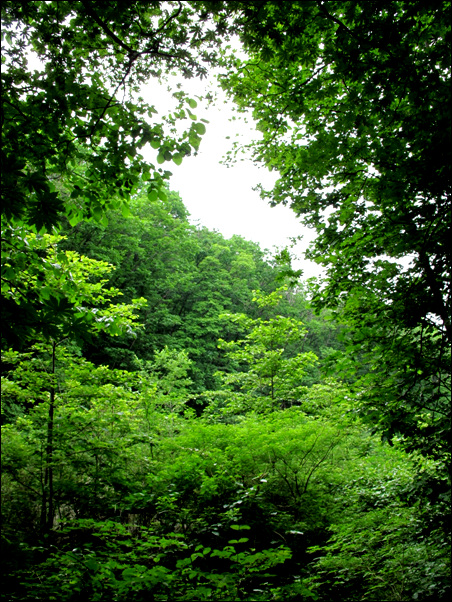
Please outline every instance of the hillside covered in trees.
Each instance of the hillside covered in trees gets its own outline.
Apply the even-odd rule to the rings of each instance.
[[[450,254],[448,248],[450,209],[450,2],[363,1],[138,2],[83,0],[79,2],[2,2],[2,599],[6,601],[165,601],[444,600],[450,597]],[[285,249],[272,257],[254,242],[192,225],[182,198],[171,190],[171,172],[199,148],[208,125],[194,115],[197,103],[184,90],[184,80],[204,77],[213,69],[239,112],[251,109],[260,135],[247,148],[254,161],[279,174],[274,189],[260,192],[271,205],[286,204],[318,235],[306,255],[325,269],[321,278],[303,280]],[[180,78],[173,92],[179,107],[163,115],[138,94],[143,83],[169,76]],[[32,53],[40,59],[41,71],[28,65]],[[155,150],[155,163],[142,156],[148,146]]]

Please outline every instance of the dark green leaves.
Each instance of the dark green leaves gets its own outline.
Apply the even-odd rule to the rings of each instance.
[[[273,204],[289,202],[303,222],[318,232],[306,256],[324,267],[326,274],[313,300],[317,308],[331,307],[349,327],[351,339],[348,376],[368,373],[365,389],[369,392],[365,405],[381,408],[380,426],[402,434],[423,450],[427,442],[418,431],[419,415],[424,415],[427,407],[445,413],[444,421],[451,420],[445,408],[445,393],[450,384],[446,366],[450,355],[451,330],[450,261],[448,256],[450,213],[450,170],[451,160],[450,117],[443,108],[450,105],[450,24],[446,15],[451,3],[392,2],[379,6],[370,3],[268,2],[258,5],[251,3],[244,9],[242,37],[249,54],[248,59],[224,58],[228,73],[221,76],[222,85],[242,109],[251,108],[263,137],[251,145],[254,159],[281,174],[273,190],[261,192]],[[422,374],[405,367],[409,365],[420,369]],[[438,433],[446,426],[440,421]]]
[[[143,4],[134,8],[121,3],[113,8],[98,2],[84,2],[77,6],[58,7],[52,3],[30,4],[28,8],[6,1],[2,7],[2,34],[7,40],[4,50],[5,60],[2,66],[2,155],[4,179],[2,187],[2,213],[8,220],[14,217],[25,219],[29,225],[49,231],[66,215],[75,223],[72,204],[67,199],[77,199],[80,213],[102,222],[107,203],[119,194],[129,194],[135,189],[136,177],[144,171],[145,163],[138,150],[148,143],[158,151],[157,164],[173,160],[178,166],[191,147],[197,150],[206,126],[196,122],[189,133],[175,134],[174,125],[187,117],[183,107],[196,108],[198,102],[182,92],[173,93],[179,101],[179,111],[158,118],[155,107],[140,98],[133,101],[123,91],[134,92],[152,77],[161,79],[165,72],[175,72],[184,77],[204,76],[207,65],[216,61],[214,36],[207,23],[198,19],[195,8],[187,4],[178,7]],[[76,181],[73,166],[84,162],[87,178],[80,187],[83,193],[73,194]],[[49,183],[64,176],[65,182],[56,191],[49,189]],[[91,203],[94,189],[98,203]],[[203,44],[209,47],[209,56],[204,51]],[[22,36],[15,35],[20,28]]]

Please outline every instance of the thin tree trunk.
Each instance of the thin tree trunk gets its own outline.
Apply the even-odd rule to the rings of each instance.
[[[54,379],[55,375],[56,355],[56,342],[53,340],[52,347],[51,386],[50,389],[50,398],[47,427],[47,437],[45,457],[45,469],[43,493],[42,500],[41,525],[45,530],[49,530],[53,528],[54,514],[54,495],[53,472],[53,454],[54,450],[53,435],[54,421],[55,399],[55,384]]]

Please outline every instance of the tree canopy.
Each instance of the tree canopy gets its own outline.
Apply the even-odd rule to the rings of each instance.
[[[2,599],[20,601],[57,599],[66,601],[223,600],[419,600],[434,602],[450,597],[450,253],[448,247],[450,208],[450,1],[361,0],[131,2],[98,0],[27,2],[2,2],[2,504]],[[239,112],[251,109],[260,135],[246,149],[253,161],[279,173],[273,190],[260,189],[264,201],[287,204],[318,235],[306,255],[324,268],[324,276],[299,283],[287,249],[270,258],[255,243],[190,224],[183,200],[169,189],[171,170],[198,150],[207,122],[195,117],[196,100],[184,90],[185,79],[205,77],[213,68]],[[152,99],[139,96],[144,82],[167,83],[170,75],[177,79],[171,91],[177,107],[159,114]],[[144,160],[145,147],[153,148],[155,160]]]
[[[157,195],[169,173],[158,165],[173,159],[176,164],[198,148],[205,124],[190,119],[190,109],[197,105],[182,89],[174,91],[180,104],[174,113],[155,118],[156,108],[138,95],[140,85],[154,76],[158,81],[165,73],[176,71],[182,79],[206,74],[207,67],[215,61],[211,48],[217,45],[217,34],[225,29],[221,19],[215,23],[190,3],[172,2],[161,3],[93,2],[88,0],[75,4],[68,2],[5,2],[2,6],[2,29],[3,51],[2,79],[3,125],[2,154],[4,177],[2,189],[3,211],[7,219],[23,220],[39,229],[57,225],[63,213],[74,223],[91,215],[100,221],[108,207],[121,205],[127,212],[127,203],[140,177],[148,181],[148,193]],[[146,163],[139,150],[147,144],[158,150],[157,165]],[[174,136],[173,127],[181,119],[187,126],[180,136]],[[64,173],[65,187],[58,187],[58,179]],[[34,68],[27,68],[30,60]]]
[[[247,54],[246,58],[226,57],[222,84],[242,109],[252,108],[262,138],[250,145],[253,159],[281,175],[273,190],[261,192],[273,204],[288,203],[307,225],[316,229],[317,237],[306,255],[325,267],[327,273],[314,298],[316,306],[336,308],[350,326],[348,370],[358,367],[358,355],[371,367],[367,380],[369,414],[376,418],[390,435],[398,431],[409,437],[415,434],[415,445],[421,445],[422,434],[416,423],[430,424],[425,433],[440,432],[442,438],[449,421],[451,319],[449,230],[451,199],[450,62],[450,2],[321,2],[274,2],[248,3],[243,9],[239,29]]]

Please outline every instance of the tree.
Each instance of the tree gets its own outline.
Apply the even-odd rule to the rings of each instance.
[[[226,71],[221,81],[241,108],[252,108],[263,138],[252,146],[253,158],[282,174],[273,191],[262,192],[273,203],[289,203],[319,235],[308,255],[326,267],[327,276],[313,300],[319,306],[335,307],[352,328],[351,351],[372,368],[374,379],[368,382],[368,413],[389,436],[398,431],[427,452],[429,446],[427,432],[435,431],[431,453],[440,453],[440,441],[450,419],[445,395],[451,387],[447,377],[451,332],[449,284],[451,268],[447,252],[451,153],[449,117],[444,108],[450,104],[450,36],[448,16],[449,2],[359,1],[259,2],[113,3],[86,1],[76,4],[56,2],[7,2],[2,5],[3,32],[6,42],[3,69],[3,210],[8,230],[20,219],[38,229],[53,227],[64,213],[73,225],[89,215],[104,222],[107,208],[117,206],[128,212],[128,201],[142,176],[150,199],[161,197],[169,172],[158,166],[172,160],[177,165],[186,154],[196,150],[206,126],[191,114],[196,102],[179,89],[175,94],[179,109],[150,126],[146,121],[155,109],[134,96],[143,80],[174,70],[185,76],[201,75],[222,56]],[[239,33],[249,57],[240,60],[230,49],[215,50],[232,33]],[[147,165],[137,151],[148,143],[158,151],[156,165]],[[26,62],[30,50],[42,60],[43,72],[28,70]],[[180,119],[191,123],[178,138],[172,130]],[[119,96],[124,86],[129,95]]]
[[[224,355],[217,349],[217,340],[224,333],[225,323],[219,316],[226,311],[237,312],[253,310],[252,289],[272,290],[276,284],[277,270],[270,265],[257,244],[235,236],[227,240],[219,233],[189,224],[187,211],[178,195],[167,190],[165,199],[151,200],[143,193],[130,201],[130,215],[125,218],[119,209],[107,212],[108,224],[85,222],[64,229],[66,237],[61,243],[65,249],[76,249],[88,257],[112,263],[117,267],[110,275],[109,284],[120,290],[126,302],[143,295],[149,304],[139,315],[144,327],[135,338],[127,335],[113,339],[104,333],[83,347],[84,356],[96,363],[106,363],[112,367],[138,370],[137,359],[153,361],[154,353],[168,347],[172,349],[186,350],[193,362],[189,373],[197,391],[215,386],[214,372],[224,365]]]
[[[91,332],[105,331],[114,337],[126,331],[133,333],[132,327],[137,320],[136,310],[147,303],[143,298],[133,300],[131,304],[115,304],[111,302],[121,294],[117,288],[105,288],[106,281],[98,278],[111,271],[112,265],[83,257],[72,251],[60,251],[57,245],[62,237],[46,234],[42,236],[27,232],[21,227],[4,243],[8,254],[2,281],[2,293],[6,300],[6,305],[12,315],[23,312],[22,305],[33,303],[31,310],[26,307],[25,314],[34,318],[31,326],[20,332],[7,329],[7,338],[15,342],[24,334],[23,344],[39,341],[42,345],[38,351],[46,351],[46,367],[39,370],[28,403],[33,405],[34,397],[43,395],[47,402],[46,432],[44,451],[44,467],[42,483],[41,519],[43,529],[52,529],[55,511],[54,498],[54,464],[55,414],[57,390],[57,348],[68,339],[84,339]],[[17,352],[10,351],[1,361],[15,364]],[[5,389],[7,394],[16,392],[14,387]],[[27,397],[19,394],[19,403]],[[23,272],[15,269],[19,265],[23,266]],[[33,349],[26,356],[33,356]],[[26,262],[31,255],[32,263]]]
[[[181,89],[175,90],[176,110],[165,117],[154,119],[157,110],[138,96],[140,85],[152,77],[160,81],[168,72],[175,71],[183,78],[204,77],[208,65],[214,62],[218,31],[226,31],[224,20],[207,20],[208,11],[199,15],[191,4],[178,2],[130,4],[122,1],[112,3],[85,0],[76,4],[65,2],[6,2],[2,4],[2,161],[3,165],[2,212],[7,221],[22,220],[38,229],[51,227],[59,223],[62,214],[68,216],[73,224],[92,215],[100,221],[109,207],[120,206],[127,212],[127,203],[140,175],[149,182],[148,193],[157,197],[170,173],[159,165],[171,160],[176,164],[198,148],[205,126],[190,110],[196,108],[196,102]],[[158,151],[157,165],[146,163],[138,151],[148,143]],[[28,65],[32,56],[40,60],[40,69],[31,70]],[[175,134],[175,124],[181,121],[187,125],[179,136]],[[66,177],[64,189],[59,188],[56,181],[62,173]]]
[[[414,600],[419,599],[430,601],[446,599],[450,590],[450,537],[435,525],[439,507],[432,513],[432,507],[418,498],[414,477],[417,470],[399,448],[393,446],[392,451],[398,453],[391,456],[387,445],[375,449],[371,457],[357,459],[350,468],[349,480],[336,499],[338,506],[335,511],[342,517],[330,526],[331,537],[325,546],[314,545],[308,552],[315,555],[307,583],[322,601],[338,598],[349,600]],[[438,470],[437,462],[423,459],[422,471],[434,473]],[[439,512],[448,512],[446,500]]]
[[[306,369],[316,363],[318,357],[311,351],[289,355],[286,349],[290,344],[303,338],[307,332],[301,321],[279,315],[273,316],[269,319],[259,318],[254,319],[244,314],[224,314],[222,317],[248,331],[244,339],[227,341],[219,338],[219,347],[225,351],[227,356],[236,363],[236,371],[220,373],[225,388],[233,391],[231,407],[233,413],[244,414],[247,410],[264,411],[273,410],[278,406],[284,408],[298,402],[305,389],[302,384]],[[262,312],[276,307],[287,288],[284,286],[267,295],[255,290],[254,300]]]
[[[139,97],[140,86],[152,77],[161,83],[169,72],[178,72],[182,78],[204,77],[208,66],[215,62],[215,48],[219,41],[218,34],[227,31],[226,20],[219,15],[214,23],[204,6],[198,14],[196,4],[176,2],[130,4],[121,0],[113,3],[85,0],[76,4],[67,2],[3,2],[2,7],[2,237],[13,238],[17,228],[25,227],[38,232],[49,232],[67,218],[73,226],[85,218],[105,223],[107,209],[118,208],[127,216],[131,194],[137,190],[139,178],[147,183],[146,192],[151,201],[165,198],[165,182],[172,173],[162,165],[169,160],[178,166],[185,156],[197,151],[206,125],[192,113],[198,102],[186,94],[180,85],[174,90],[175,110],[155,120],[156,108]],[[33,300],[22,306],[20,330],[24,333],[35,328]],[[139,151],[147,144],[157,151],[156,163],[147,163]]]
[[[130,299],[130,303],[117,303],[122,292],[114,287],[106,288],[107,279],[101,279],[114,269],[111,264],[83,256],[74,251],[64,250],[59,247],[63,237],[49,234],[37,235],[23,226],[6,230],[2,243],[3,268],[2,273],[2,314],[5,324],[1,337],[8,346],[24,346],[42,338],[57,342],[68,337],[81,340],[90,336],[90,332],[105,331],[114,336],[127,332],[133,334],[132,324],[138,319],[134,312],[147,303],[144,298]]]
[[[8,399],[14,397],[28,406],[28,411],[13,423],[4,426],[5,444],[3,453],[9,512],[16,507],[17,519],[16,527],[21,531],[23,519],[25,530],[49,532],[54,526],[55,517],[59,521],[71,515],[86,514],[93,516],[101,512],[106,488],[115,481],[127,480],[122,470],[130,447],[136,444],[136,421],[140,415],[138,396],[138,380],[126,372],[110,370],[104,366],[96,367],[85,360],[67,345],[34,344],[27,353],[5,352],[1,360],[12,367],[2,376],[2,387]],[[18,500],[28,507],[28,515],[21,520],[21,513],[16,506]],[[13,525],[8,522],[9,537]]]
[[[242,110],[251,107],[262,137],[251,145],[252,158],[281,174],[273,190],[261,192],[273,204],[288,203],[318,235],[307,256],[325,267],[326,275],[312,300],[317,307],[331,307],[349,324],[349,370],[365,365],[367,374],[362,402],[372,422],[376,421],[389,438],[396,433],[404,435],[408,445],[432,454],[444,454],[444,436],[450,428],[449,369],[451,332],[449,283],[451,268],[448,250],[451,178],[450,114],[444,109],[450,105],[450,2],[438,0],[432,3],[396,1],[388,2],[325,2],[320,0],[308,2],[249,2],[235,21],[248,56],[244,58],[226,57],[222,84]]]

